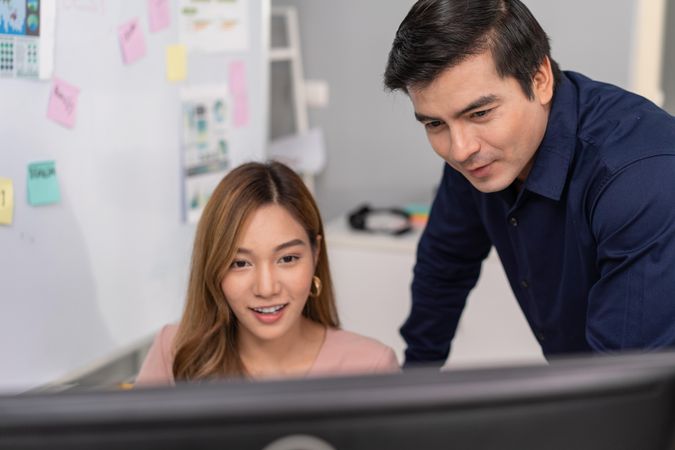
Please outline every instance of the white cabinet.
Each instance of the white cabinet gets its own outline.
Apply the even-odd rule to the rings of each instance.
[[[410,310],[410,286],[417,242],[421,231],[398,237],[394,237],[353,231],[347,226],[346,218],[342,217],[326,225],[326,240],[335,287],[338,307],[343,328],[375,338],[392,347],[402,363],[405,345],[398,331]],[[531,332],[509,286],[497,255],[493,251],[484,264],[479,282],[469,297],[453,343],[447,366],[452,367],[540,362],[544,360],[540,347]]]

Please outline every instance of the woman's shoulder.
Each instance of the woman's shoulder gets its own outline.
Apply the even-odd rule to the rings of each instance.
[[[165,345],[171,347],[172,345],[178,330],[178,324],[173,323],[167,324],[163,326],[157,334],[155,339]]]
[[[375,339],[352,332],[340,329],[328,328],[324,344],[311,373],[329,375],[333,374],[358,373],[393,372],[399,370],[398,360],[392,348]]]
[[[376,339],[342,329],[332,328],[328,328],[326,332],[326,342],[345,348],[362,348],[367,351],[382,351],[390,348]]]
[[[172,323],[163,326],[156,334],[150,350],[159,351],[165,359],[169,359],[173,360],[174,346],[174,342],[178,329],[178,324]]]
[[[173,384],[173,378],[172,368],[173,364],[173,344],[178,328],[178,324],[168,324],[163,326],[155,336],[154,340],[145,358],[136,380],[136,385],[155,384]]]

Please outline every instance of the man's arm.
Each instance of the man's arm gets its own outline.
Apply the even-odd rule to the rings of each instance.
[[[597,243],[597,263],[601,278],[589,292],[586,339],[594,350],[603,352],[627,349],[651,349],[675,345],[675,154],[652,157],[633,163],[609,180],[592,207],[590,224]]]
[[[452,340],[469,292],[475,285],[479,275],[482,261],[487,257],[491,246],[475,206],[469,183],[462,176],[446,165],[441,184],[431,209],[429,221],[419,242],[412,286],[412,306],[410,314],[400,331],[407,344],[405,355],[405,366],[420,364],[442,365],[447,358]]]

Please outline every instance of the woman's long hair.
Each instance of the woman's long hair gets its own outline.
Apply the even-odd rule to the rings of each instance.
[[[174,378],[178,381],[198,380],[226,376],[244,376],[245,371],[239,352],[237,338],[238,323],[221,289],[221,283],[227,269],[232,264],[243,228],[252,213],[265,205],[276,204],[286,209],[304,228],[309,238],[312,250],[320,249],[315,271],[323,286],[319,296],[308,300],[303,311],[304,316],[320,324],[330,327],[338,327],[339,323],[330,273],[322,221],[316,203],[300,177],[288,167],[278,162],[264,163],[247,163],[236,168],[223,178],[212,194],[203,212],[196,231],[186,305],[174,343],[175,356],[173,366]]]

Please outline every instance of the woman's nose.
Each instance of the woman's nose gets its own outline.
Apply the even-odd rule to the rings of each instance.
[[[267,265],[263,265],[258,267],[256,271],[256,277],[254,289],[254,295],[261,297],[269,297],[273,296],[279,292],[279,283],[274,268]]]

